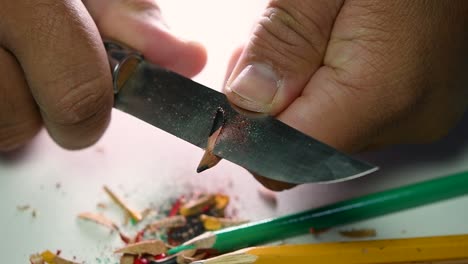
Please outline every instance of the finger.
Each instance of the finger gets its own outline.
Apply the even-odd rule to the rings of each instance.
[[[445,128],[444,122],[452,122],[452,118],[449,97],[456,106],[452,91],[457,90],[450,80],[443,80],[444,89],[432,89],[432,85],[440,85],[440,83],[428,81],[430,76],[437,74],[431,61],[445,61],[444,57],[430,58],[438,53],[427,50],[452,50],[448,44],[441,39],[437,41],[438,48],[433,48],[432,30],[441,26],[433,18],[443,9],[426,6],[418,11],[419,2],[397,1],[383,1],[378,5],[364,5],[362,1],[351,1],[345,3],[341,10],[334,27],[324,60],[324,66],[317,71],[306,86],[303,92],[278,118],[284,122],[318,139],[346,152],[356,152],[367,148],[405,142],[416,139],[431,138],[433,133],[440,135],[440,127]],[[437,102],[429,107],[428,102]],[[449,65],[457,59],[452,59],[450,63],[443,65]],[[442,52],[445,56],[450,53]]]
[[[111,1],[87,0],[86,4],[96,22],[101,34],[105,37],[119,41],[128,45],[143,53],[146,58],[150,61],[186,76],[191,77],[200,72],[206,63],[207,57],[205,49],[201,44],[191,41],[186,41],[170,32],[164,22],[158,7],[153,0],[125,0]]]
[[[240,59],[227,83],[225,90],[227,96],[234,104],[251,111],[267,113],[275,115],[283,110],[298,96],[309,79],[321,65],[329,37],[335,18],[338,13],[343,1],[338,0],[334,1],[280,0],[271,0],[263,16],[258,23]]]
[[[85,147],[97,141],[107,126],[113,102],[111,79],[107,58],[100,36],[92,20],[80,0],[61,1],[47,0],[35,1],[20,0],[2,3],[2,10],[11,15],[3,18],[0,30],[4,35],[4,45],[15,54],[23,68],[30,88],[41,112],[45,124],[51,136],[62,146],[73,149]]]
[[[23,74],[21,67],[12,54],[0,47],[0,138],[0,152],[11,151],[21,146],[31,139],[40,130],[41,124],[41,118],[33,98],[29,92],[29,88]]]
[[[228,62],[226,73],[223,83],[224,85],[227,83],[228,79],[232,73],[243,51],[244,47],[245,46],[241,46],[237,48],[236,48],[232,54]]]

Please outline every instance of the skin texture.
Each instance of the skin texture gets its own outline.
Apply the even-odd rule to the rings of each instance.
[[[402,143],[427,143],[444,136],[463,114],[466,110],[468,101],[468,0],[314,0],[271,0],[244,47],[234,53],[228,71],[225,92],[233,103],[247,110],[270,114],[301,131],[345,152],[351,153]],[[99,139],[109,122],[112,105],[111,75],[101,37],[110,38],[124,43],[142,52],[148,60],[190,77],[199,72],[206,62],[206,52],[199,44],[179,38],[167,30],[158,7],[153,0],[18,0],[14,1],[0,0],[0,132],[0,151],[9,151],[24,145],[44,126],[55,141],[65,148],[78,149],[91,145]],[[257,175],[257,179],[272,190],[290,189],[290,184],[276,182]]]
[[[272,0],[261,17],[245,47],[234,53],[228,72],[228,77],[225,92],[232,103],[249,110],[274,115],[280,120],[311,136],[345,152],[352,153],[403,143],[428,143],[445,136],[467,109],[468,99],[468,2],[461,0],[448,1],[404,0],[325,0],[321,1],[293,0]],[[256,176],[266,186],[275,190],[283,190],[293,186]]]
[[[79,149],[93,144],[99,139],[109,122],[113,99],[110,70],[101,37],[113,39],[126,44],[142,52],[148,60],[187,76],[191,77],[199,72],[206,62],[206,52],[202,46],[194,42],[186,41],[170,33],[162,20],[158,6],[151,0],[66,0],[62,1],[48,0],[20,0],[16,1],[0,0],[0,77],[2,81],[0,85],[0,152],[13,150],[25,144],[44,126],[55,141],[62,146],[69,149]],[[182,55],[189,63],[181,64],[179,59]]]

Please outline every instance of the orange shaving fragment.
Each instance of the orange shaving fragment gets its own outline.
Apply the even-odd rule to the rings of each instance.
[[[83,212],[85,213],[80,213],[78,216],[78,218],[85,220],[91,221],[93,222],[109,228],[113,230],[119,230],[118,226],[111,220],[101,214],[96,214],[88,212]]]
[[[141,213],[131,208],[125,203],[123,199],[116,194],[109,188],[106,186],[103,187],[104,190],[114,202],[124,210],[133,220],[137,222],[141,221],[143,217],[142,217]]]
[[[198,199],[189,201],[180,208],[180,214],[184,216],[188,216],[196,214],[201,213],[203,209],[212,205],[215,204],[215,196],[213,195],[205,195]]]

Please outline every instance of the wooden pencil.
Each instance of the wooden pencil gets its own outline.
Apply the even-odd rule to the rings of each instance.
[[[222,253],[229,252],[242,248],[299,235],[306,234],[312,230],[316,231],[391,213],[448,199],[467,194],[468,190],[468,171],[426,181],[367,195],[318,208],[284,216],[245,224],[212,232],[208,232],[168,251],[169,256],[186,249],[203,248],[213,248]]]
[[[468,263],[468,235],[454,235],[452,236],[444,236],[402,239],[376,240],[352,242],[310,244],[298,245],[288,245],[256,247],[244,249],[209,259],[195,262],[193,264],[276,264],[291,263],[300,264],[304,263],[311,264],[320,264],[324,263],[331,264],[379,264],[398,263],[402,264],[407,263],[432,263],[443,264]]]

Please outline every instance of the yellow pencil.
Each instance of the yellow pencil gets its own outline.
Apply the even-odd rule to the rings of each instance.
[[[304,263],[311,264],[381,264],[396,263],[405,264],[424,263],[453,264],[468,263],[468,235],[454,235],[452,236],[446,236],[402,239],[376,240],[352,242],[324,243],[314,244],[292,245],[268,246],[247,248],[210,259],[193,262],[193,264],[278,264],[291,263],[300,264]]]

